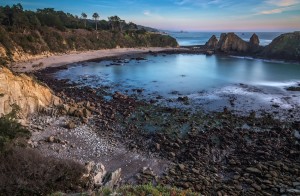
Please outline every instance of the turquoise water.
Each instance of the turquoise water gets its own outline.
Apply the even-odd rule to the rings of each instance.
[[[182,54],[175,54],[173,55],[160,55],[156,56],[148,55],[142,56],[147,60],[141,60],[129,59],[121,60],[120,65],[110,65],[112,61],[89,62],[73,64],[66,70],[62,70],[57,73],[58,78],[70,79],[72,81],[96,87],[107,85],[113,86],[113,90],[117,90],[123,92],[127,90],[138,89],[144,89],[144,94],[149,93],[155,93],[164,96],[175,94],[174,91],[178,94],[188,95],[194,93],[204,91],[209,91],[212,89],[219,89],[228,86],[242,83],[244,84],[258,86],[258,85],[274,87],[281,86],[296,85],[300,80],[300,65],[288,63],[267,61],[252,59],[239,58],[213,55],[214,56]]]
[[[221,33],[219,32],[168,32],[172,37],[176,38],[178,43],[182,46],[197,45],[204,45],[209,39],[212,35],[214,35],[219,39]],[[260,45],[264,46],[270,44],[273,39],[282,34],[282,32],[255,32],[258,36],[260,40]],[[252,36],[254,32],[236,32],[237,35],[246,41],[249,41],[250,37]]]

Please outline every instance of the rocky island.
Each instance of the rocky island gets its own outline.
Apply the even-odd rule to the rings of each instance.
[[[300,45],[299,36],[299,32],[295,32],[291,33],[287,33],[283,34],[276,38],[268,45],[264,47],[259,45],[260,41],[258,36],[254,33],[250,38],[249,43],[243,40],[234,33],[222,33],[219,41],[214,34],[205,45],[207,49],[222,53],[243,55],[252,56],[256,58],[277,59],[289,61],[293,60],[299,62],[300,58],[299,57],[299,43]]]

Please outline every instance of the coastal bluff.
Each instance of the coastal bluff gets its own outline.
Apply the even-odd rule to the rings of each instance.
[[[118,32],[108,31],[91,31],[84,29],[67,29],[64,31],[49,27],[45,27],[35,30],[27,29],[23,31],[10,31],[6,28],[0,25],[0,65],[7,65],[16,62],[23,62],[54,55],[76,52],[82,52],[99,50],[104,49],[127,48],[156,47],[162,47],[166,48],[170,47],[175,48],[179,46],[176,39],[168,35],[153,32],[135,31]]]
[[[51,90],[47,87],[40,84],[32,78],[24,74],[16,75],[8,69],[4,67],[0,67],[0,116],[5,115],[12,111],[12,106],[15,104],[19,106],[21,111],[21,118],[25,117],[29,114],[33,113],[49,106],[56,105],[60,105],[60,98],[59,98],[52,94]]]
[[[283,34],[273,40],[270,44],[265,47],[262,53],[262,56],[269,58],[278,59],[284,59],[300,61],[300,31],[295,31],[297,32]]]

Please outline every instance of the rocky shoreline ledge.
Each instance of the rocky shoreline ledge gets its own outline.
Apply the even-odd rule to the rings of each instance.
[[[226,109],[222,112],[205,114],[201,112],[192,113],[186,110],[157,106],[145,101],[139,101],[129,96],[117,92],[111,95],[114,98],[110,101],[105,100],[106,92],[100,88],[95,89],[68,84],[64,81],[55,79],[51,74],[58,70],[54,68],[34,73],[36,77],[52,88],[57,96],[61,98],[66,105],[57,111],[57,115],[65,119],[55,125],[66,131],[59,131],[55,133],[39,131],[32,137],[33,147],[44,154],[48,153],[54,156],[76,158],[88,156],[88,160],[104,162],[102,158],[108,155],[106,163],[110,170],[122,169],[122,183],[145,184],[149,183],[174,186],[193,190],[205,195],[215,194],[220,195],[296,195],[300,193],[300,156],[299,137],[300,121],[283,122],[275,119],[268,113],[258,118],[254,112],[245,117],[237,116]],[[80,142],[84,141],[84,134],[95,139],[98,135],[101,140],[107,138],[107,146],[86,147],[84,151]],[[30,125],[53,131],[53,122],[44,123],[39,122],[38,118],[33,118]],[[113,159],[115,149],[121,149],[125,151],[118,151],[124,154],[123,158]],[[129,161],[119,165],[112,164],[122,160]],[[49,139],[52,135],[55,141],[66,141],[52,143]],[[78,140],[72,141],[72,135],[78,135]],[[96,155],[92,152],[100,152],[95,160]],[[84,155],[87,151],[93,155]],[[92,140],[88,139],[88,143],[93,144]],[[109,151],[101,151],[102,147]],[[85,132],[88,128],[91,131]]]

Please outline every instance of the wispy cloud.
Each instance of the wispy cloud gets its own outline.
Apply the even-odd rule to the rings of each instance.
[[[190,5],[203,6],[203,7],[208,5],[217,4],[221,2],[221,0],[179,0],[175,2],[175,4],[180,5]]]
[[[263,15],[278,14],[286,11],[293,10],[296,5],[299,4],[300,4],[300,0],[265,0],[264,3],[265,5],[262,11],[257,12],[255,15]],[[271,8],[273,9],[270,9]]]
[[[274,5],[280,7],[285,7],[295,5],[299,3],[299,0],[268,0],[265,2],[271,5]]]
[[[285,9],[279,8],[277,9],[267,10],[259,12],[259,14],[267,15],[272,14],[282,13],[284,10]]]

